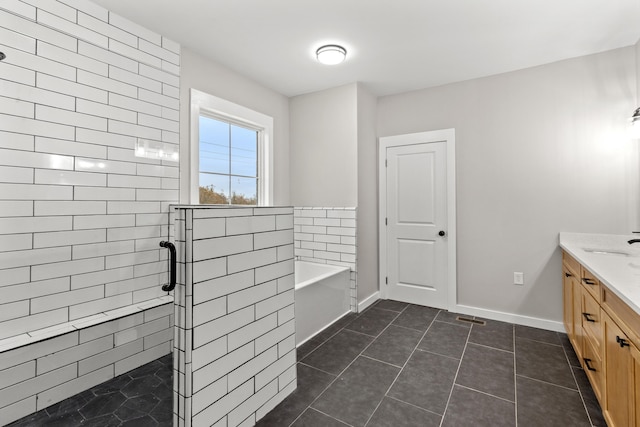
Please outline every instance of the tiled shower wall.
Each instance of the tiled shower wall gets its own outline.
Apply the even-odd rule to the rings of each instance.
[[[294,242],[296,258],[305,261],[327,264],[345,266],[351,268],[350,293],[350,303],[351,311],[357,312],[358,308],[357,297],[357,262],[356,239],[357,233],[356,208],[344,207],[294,207]]]
[[[45,333],[35,334],[33,338],[41,340],[31,344],[5,351],[0,344],[0,423],[4,425],[54,404],[169,353],[172,347],[174,310],[172,298],[166,296],[157,301],[141,303],[138,307],[128,307],[92,317],[49,336]]]
[[[167,279],[166,251],[157,246],[168,233],[168,204],[178,202],[178,163],[135,157],[136,138],[179,144],[179,92],[180,52],[179,45],[120,17],[88,1],[70,0],[9,0],[0,2],[0,50],[8,56],[0,64],[0,293],[0,339],[149,300],[164,295],[160,288]]]
[[[293,219],[293,208],[220,208],[222,207],[177,207],[175,232],[180,254],[180,279],[176,291],[176,329],[174,360],[178,361],[178,372],[173,375],[177,401],[174,405],[174,426],[216,426],[220,427],[251,426],[281,401],[297,387],[295,339]]]

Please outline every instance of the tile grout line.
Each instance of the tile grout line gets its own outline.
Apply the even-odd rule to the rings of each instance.
[[[562,344],[556,344],[545,341],[538,340],[521,336],[517,336],[516,334],[515,338],[524,339],[530,341],[532,341],[538,343],[549,345],[557,347],[563,347]]]
[[[385,397],[410,406],[420,410],[421,411],[430,413],[438,416],[442,416],[441,415],[437,413],[421,407],[411,403],[407,402],[404,401],[398,398],[391,396],[385,396]]]
[[[353,313],[357,315],[356,316],[351,322],[349,322],[344,326],[339,329],[325,340],[324,340],[316,346],[313,350],[306,354],[300,360],[300,361],[313,353],[330,339],[332,338],[340,332],[353,321],[355,321],[359,315],[358,313]],[[319,332],[304,343],[301,345],[304,345],[315,337],[321,334],[324,330],[328,329],[331,325]],[[348,315],[354,312],[350,312],[345,315],[341,318],[336,321],[337,322],[341,320]]]
[[[557,384],[542,380],[534,378],[524,375],[517,374],[516,376],[518,376],[529,380],[534,381],[545,384],[561,388],[568,391],[577,392],[579,393],[579,389],[576,384],[576,389],[572,389],[568,387]]]
[[[454,377],[450,392],[445,407],[440,424],[440,427],[442,427],[444,422],[448,407],[450,403],[454,388],[455,388],[456,382],[462,362],[465,353],[469,342],[470,335],[474,325],[471,325],[468,332],[467,337],[464,348],[459,361],[455,376]]]
[[[320,410],[314,408],[309,407],[308,406],[303,413],[307,411],[309,409],[320,413],[347,426],[351,427],[355,427],[353,425],[346,422],[342,420],[340,420]]]
[[[412,331],[415,331],[422,332],[422,331],[418,329],[412,328],[405,326],[394,324],[393,326],[404,329]]]
[[[402,369],[402,366],[397,365],[381,360],[377,359],[374,357],[364,354],[361,355],[361,356],[368,359],[396,368]]]
[[[393,387],[396,382],[411,358],[414,354],[418,348],[418,347],[433,324],[437,316],[442,310],[439,310],[431,321],[428,326],[422,334],[416,345],[392,382],[386,391],[383,397],[365,423],[365,427],[367,426],[378,409],[385,397],[393,398],[387,395]],[[408,403],[396,398],[395,400],[405,403]]]
[[[313,366],[307,364],[303,362],[300,361],[296,363],[299,364],[300,364],[318,371],[332,376],[336,376],[335,374],[331,373]]]
[[[340,377],[367,349],[392,323],[394,321],[405,311],[408,306],[401,312],[397,312],[396,316],[392,319],[389,323],[377,336],[373,337],[374,339],[357,355],[353,359],[322,391],[308,406],[294,419],[290,425],[291,426],[309,409],[316,409],[311,407]],[[350,323],[341,328],[336,334],[341,331],[345,329]],[[363,314],[369,310],[373,305],[361,313]],[[372,414],[375,413],[375,409]],[[320,346],[315,349],[317,350]],[[338,421],[345,422],[340,420]],[[358,317],[361,315],[360,313]],[[370,335],[366,335],[370,337]]]
[[[514,379],[514,409],[515,423],[515,427],[518,427],[518,409],[517,386],[517,378],[516,345],[516,329],[514,325],[512,328],[513,356],[514,376],[513,381]]]
[[[513,354],[516,352],[514,351],[510,351],[484,344],[480,344],[475,342],[470,341],[469,344],[470,344],[488,349],[500,351],[505,353],[509,353]]]
[[[593,427],[594,425],[591,416],[587,407],[585,399],[581,389],[578,383],[573,367],[570,362],[569,359],[567,350],[563,344],[563,349],[565,356],[565,358],[567,362],[578,391],[584,408],[588,418],[591,426]]]
[[[480,390],[467,386],[460,384],[454,384],[459,387],[472,391],[488,396],[511,403],[516,403],[512,400],[510,400],[503,397],[499,396]]]
[[[448,355],[441,354],[433,351],[432,351],[419,348],[415,348],[417,349],[415,350],[423,353],[427,353],[441,357],[447,358],[448,359],[452,359],[458,361],[461,359]]]

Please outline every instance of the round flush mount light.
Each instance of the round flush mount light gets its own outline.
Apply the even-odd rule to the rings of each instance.
[[[316,56],[318,61],[323,64],[328,65],[336,65],[344,61],[346,57],[347,52],[345,48],[341,46],[337,45],[324,45],[316,50]]]
[[[634,112],[630,120],[633,126],[639,126],[640,124],[640,108],[637,108]]]
[[[4,60],[6,57],[6,55],[2,52],[0,52],[0,61]]]
[[[630,119],[631,127],[631,135],[633,139],[640,139],[640,108],[637,108]]]

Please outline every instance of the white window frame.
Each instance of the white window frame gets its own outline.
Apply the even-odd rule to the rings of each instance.
[[[241,126],[245,126],[258,132],[258,206],[273,206],[273,118],[243,106],[192,88],[190,93],[191,103],[190,113],[191,117],[190,124],[190,169],[189,204],[199,204],[199,143],[200,139],[199,132],[199,117],[203,115],[228,121]]]

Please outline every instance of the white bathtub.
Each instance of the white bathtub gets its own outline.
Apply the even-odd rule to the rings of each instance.
[[[318,333],[338,319],[350,311],[349,299],[350,287],[350,268],[302,261],[295,261],[295,310],[296,346],[300,345]]]

